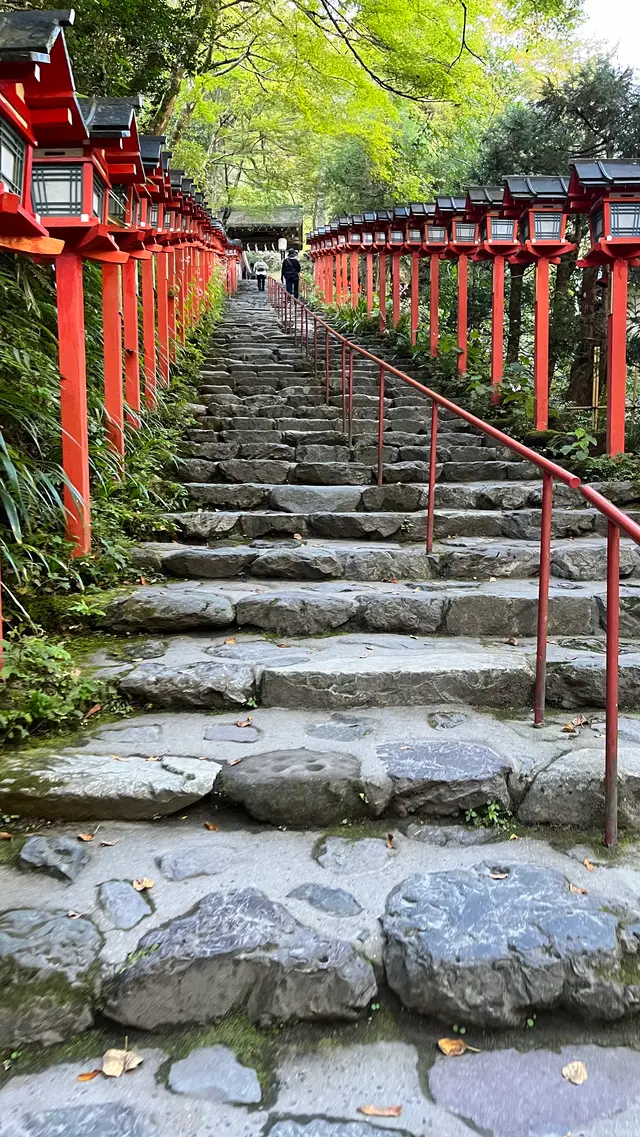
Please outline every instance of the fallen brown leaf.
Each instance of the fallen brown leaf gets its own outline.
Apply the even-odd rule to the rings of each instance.
[[[13,839],[13,835],[9,832],[3,831],[4,832],[0,832],[0,840],[11,840]]]
[[[146,585],[147,584],[147,580],[146,578],[141,576],[139,579],[139,581],[142,585]]]
[[[84,718],[85,720],[97,713],[102,709],[100,703],[96,703],[85,713]]]
[[[119,1077],[123,1074],[138,1067],[143,1061],[143,1057],[132,1051],[115,1049],[111,1049],[105,1052],[102,1061],[102,1073],[108,1077]]]
[[[515,637],[511,637],[511,638],[504,642],[508,645],[513,646],[517,646],[519,640]]]
[[[204,821],[204,827],[209,831],[214,832],[219,830],[219,826],[209,821]]]
[[[587,1070],[585,1065],[582,1061],[574,1060],[566,1065],[562,1070],[562,1077],[574,1085],[580,1085],[588,1079]]]
[[[229,637],[224,640],[224,643],[230,645],[234,645],[237,643],[237,639],[234,637]]]
[[[594,871],[594,866],[592,862],[588,858],[584,858],[583,864],[587,869],[590,873]]]
[[[437,1044],[442,1053],[446,1056],[460,1056],[467,1052],[480,1053],[478,1049],[470,1046],[461,1038],[440,1038]]]
[[[252,724],[253,720],[251,716],[249,716],[245,719],[237,720],[236,726],[240,728],[244,728],[248,727]]]
[[[580,887],[572,883],[571,882],[569,886],[571,892],[576,894],[589,895],[588,890]]]
[[[388,832],[386,839],[386,846],[388,849],[392,849],[396,848],[394,836],[393,832]]]
[[[572,723],[568,723],[563,725],[561,729],[563,733],[576,734],[578,733]]]
[[[132,881],[132,886],[137,892],[141,892],[153,888],[155,882],[148,878],[137,878]]]
[[[492,880],[503,880],[508,878],[509,874],[505,872],[492,872],[488,874]]]
[[[144,760],[147,762],[157,762],[161,760],[159,756],[149,756]]]
[[[76,1080],[79,1082],[88,1082],[96,1078],[102,1073],[101,1069],[96,1069],[94,1070],[85,1072],[78,1075]]]
[[[238,758],[228,763],[228,766],[232,767],[238,764],[242,761],[242,758]]]
[[[518,835],[514,833],[512,833],[509,838],[510,841],[516,840],[518,839]]]
[[[400,1117],[403,1107],[398,1105],[383,1107],[378,1107],[374,1105],[365,1105],[357,1108],[357,1112],[367,1116],[382,1117]]]
[[[302,534],[298,533],[294,533],[293,536],[295,540],[302,540]]]
[[[78,912],[71,910],[67,913],[67,917],[71,919],[78,919],[82,917],[82,914]]]
[[[100,847],[112,847],[118,844],[118,839],[110,841],[104,840],[100,840]]]
[[[97,830],[93,833],[81,833],[77,834],[77,839],[84,842],[90,842],[94,840]]]

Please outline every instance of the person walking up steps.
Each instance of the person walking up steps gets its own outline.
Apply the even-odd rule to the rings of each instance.
[[[287,292],[293,294],[297,299],[299,292],[299,279],[301,271],[301,265],[297,258],[297,250],[292,248],[288,250],[285,258],[282,263],[281,278],[285,285]]]
[[[258,290],[261,291],[265,291],[266,280],[268,273],[268,267],[265,261],[261,260],[257,260],[253,266],[253,270],[257,280]]]

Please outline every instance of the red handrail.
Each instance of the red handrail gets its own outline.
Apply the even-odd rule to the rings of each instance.
[[[325,328],[324,362],[326,403],[330,397],[329,340],[332,336],[341,346],[343,430],[346,426],[347,408],[349,440],[352,438],[353,406],[353,353],[377,364],[379,371],[378,449],[377,482],[382,485],[383,465],[385,375],[389,374],[401,380],[431,400],[431,423],[429,455],[429,485],[427,507],[426,552],[432,553],[433,541],[437,455],[438,407],[444,408],[536,466],[542,473],[541,525],[534,714],[534,726],[544,726],[546,676],[548,615],[550,576],[553,481],[557,480],[575,489],[608,519],[607,538],[606,707],[605,775],[605,844],[610,847],[616,844],[618,835],[617,812],[618,695],[619,681],[619,593],[620,531],[640,545],[640,525],[591,486],[583,484],[579,477],[555,463],[444,397],[341,334],[300,300],[288,293],[277,281],[269,279],[269,297],[286,329],[291,327],[293,318],[294,340],[297,332],[297,310],[301,309],[301,345],[303,318],[306,326],[305,348],[307,355],[309,346],[308,325],[309,317],[313,322],[314,373],[318,374],[318,327]],[[347,380],[346,354],[349,358]]]

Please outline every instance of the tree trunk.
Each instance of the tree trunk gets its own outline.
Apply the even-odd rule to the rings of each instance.
[[[571,279],[575,269],[577,252],[561,261],[556,269],[555,282],[551,304],[549,338],[549,378],[550,384],[553,379],[567,334],[567,329],[570,325],[573,309],[571,299],[569,294]]]
[[[583,270],[582,284],[579,295],[578,347],[572,364],[568,394],[569,400],[580,406],[590,406],[592,402],[592,389],[594,365],[594,348],[602,342],[596,314],[598,290],[596,282],[599,270],[597,267],[590,267]]]
[[[152,118],[147,131],[153,134],[163,134],[167,131],[175,106],[176,101],[184,75],[184,68],[180,65],[173,72],[165,90],[160,104]]]
[[[523,281],[526,265],[510,265],[510,282],[508,308],[508,333],[506,359],[507,364],[517,363],[519,358],[522,324],[522,303]]]

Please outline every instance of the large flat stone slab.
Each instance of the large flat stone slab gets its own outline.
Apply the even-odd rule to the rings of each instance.
[[[0,777],[0,807],[7,812],[58,820],[105,820],[110,819],[141,820],[178,812],[211,793],[220,766],[213,762],[202,763],[196,758],[165,756],[153,761],[134,755],[87,753],[80,751],[57,751],[37,750],[5,756]],[[75,842],[76,857],[82,853],[82,846]]]
[[[154,1137],[158,1130],[130,1106],[117,1102],[108,1104],[83,1104],[68,1106],[26,1115],[24,1124],[27,1137]],[[16,1135],[16,1130],[12,1128],[12,1133]]]
[[[235,621],[235,608],[229,598],[211,589],[201,588],[176,589],[157,586],[150,586],[138,589],[126,596],[116,598],[107,605],[101,624],[117,632],[133,630],[164,631],[180,631],[198,627],[224,628]]]
[[[595,895],[571,892],[569,881],[558,872],[531,865],[494,866],[486,864],[464,870],[410,876],[390,893],[382,923],[385,937],[384,958],[388,982],[407,1008],[442,1019],[493,1027],[517,1026],[533,1011],[561,1009],[591,1018],[612,1021],[637,1012],[640,1001],[640,972],[636,966],[640,913],[614,907]]]
[[[102,937],[89,918],[70,919],[66,913],[24,908],[0,914],[0,1046],[9,1047],[31,1042],[65,1042],[69,1035],[88,1029],[93,1020],[93,1011],[99,989],[98,956],[102,946]]]
[[[364,788],[360,775],[360,760],[347,753],[296,748],[253,754],[242,759],[240,763],[224,768],[216,783],[216,790],[229,800],[242,806],[257,819],[294,827],[329,825],[340,821],[345,817],[355,818],[366,816],[367,810],[364,801]]]
[[[133,698],[161,707],[179,706],[220,708],[229,705],[245,705],[256,693],[256,676],[254,667],[236,660],[211,659],[199,662],[170,665],[159,663],[144,663],[122,677],[119,684],[124,693]]]
[[[377,752],[392,783],[393,793],[388,807],[400,815],[445,816],[480,807],[495,801],[508,809],[510,800],[507,778],[512,766],[488,747],[463,741],[450,741],[446,740],[412,745],[398,742],[380,747]]]
[[[254,888],[206,896],[189,916],[179,917],[140,940],[135,959],[112,979],[103,1008],[108,1016],[124,1024],[149,1029],[165,1024],[212,1022],[234,1012],[244,1011],[252,1021],[265,1025],[278,1021],[355,1018],[377,991],[372,967],[347,942],[321,936],[296,921],[287,910]]]
[[[603,827],[605,790],[604,785],[605,763],[603,748],[582,748],[569,751],[555,760],[537,774],[518,812],[518,818],[526,823],[545,823],[582,829]],[[640,747],[622,745],[618,754],[618,817],[621,825],[636,829],[640,827]]]
[[[72,837],[61,834],[49,836],[38,835],[27,838],[20,852],[18,864],[23,870],[41,872],[67,883],[73,883],[89,860],[89,852],[85,845],[79,843]]]
[[[247,625],[287,635],[316,635],[341,627],[357,617],[360,607],[358,594],[346,592],[314,592],[299,589],[268,594],[240,597],[237,602],[237,620],[240,627]]]
[[[169,1088],[175,1093],[203,1099],[241,1105],[260,1103],[262,1093],[256,1071],[241,1064],[229,1048],[222,1044],[193,1050],[187,1057],[172,1064],[168,1077]]]

